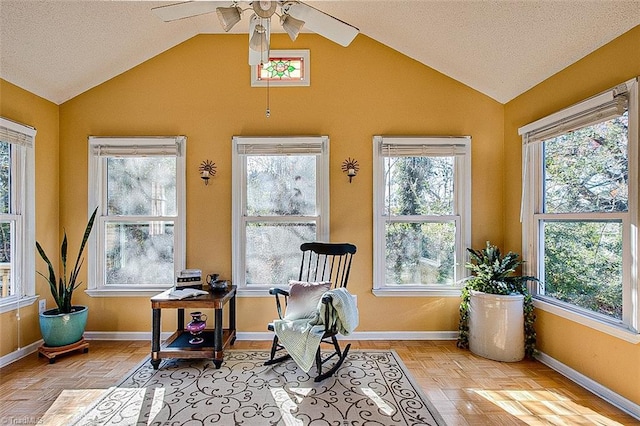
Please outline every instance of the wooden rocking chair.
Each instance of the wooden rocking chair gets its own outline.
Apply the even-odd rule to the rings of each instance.
[[[356,251],[356,246],[348,243],[326,243],[315,242],[302,244],[300,248],[302,252],[302,259],[298,280],[309,282],[331,282],[331,288],[333,289],[347,286],[351,265],[352,258]],[[342,351],[336,337],[338,331],[335,325],[327,327],[330,322],[331,296],[324,295],[321,302],[326,305],[324,322],[325,326],[321,342],[316,353],[315,360],[317,371],[315,381],[319,382],[330,376],[340,367],[347,355],[350,348],[350,343]],[[270,288],[269,293],[275,296],[277,312],[280,319],[284,318],[283,308],[286,309],[290,295],[288,291],[277,288]],[[276,357],[279,351],[285,349],[279,342],[277,335],[274,335],[270,356],[264,365],[270,365],[290,359],[290,355],[286,354]],[[323,358],[321,351],[322,344],[330,344],[333,348],[331,354]],[[338,360],[328,369],[323,372],[323,365],[336,356]],[[268,330],[274,331],[274,323],[269,323]]]

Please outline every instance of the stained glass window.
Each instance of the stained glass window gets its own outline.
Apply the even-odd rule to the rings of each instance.
[[[258,79],[262,80],[266,79],[282,81],[283,80],[302,80],[304,75],[304,58],[296,57],[298,58],[271,58],[267,64],[259,65],[257,68],[259,72]]]
[[[252,86],[266,86],[267,82],[271,86],[309,86],[309,50],[271,50],[270,57],[267,63],[252,67]]]

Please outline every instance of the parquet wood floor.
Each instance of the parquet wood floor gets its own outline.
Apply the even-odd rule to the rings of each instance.
[[[638,421],[538,362],[525,360],[517,363],[503,363],[490,361],[475,356],[468,351],[457,349],[454,341],[351,341],[353,349],[393,349],[397,351],[419,384],[449,425],[640,425]],[[0,369],[0,424],[37,424],[60,395],[54,409],[59,410],[62,419],[80,410],[103,390],[115,384],[128,372],[150,354],[150,343],[145,341],[91,341],[88,354],[74,353],[60,358],[53,364],[33,354]],[[233,349],[269,349],[269,341],[237,341]],[[51,411],[47,415],[50,424],[58,425],[62,424]]]

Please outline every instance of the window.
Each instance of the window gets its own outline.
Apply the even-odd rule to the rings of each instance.
[[[252,81],[251,82],[252,87],[281,86],[310,86],[310,50],[271,50],[269,53],[269,60],[265,64],[253,65],[251,68]]]
[[[431,294],[446,295],[460,295],[459,288],[456,284],[466,272],[464,268],[465,249],[470,245],[471,181],[470,137],[398,137],[375,136],[373,140],[374,154],[374,294],[407,296]]]
[[[638,333],[639,299],[637,293],[638,253],[638,96],[636,80],[632,80],[520,129],[524,145],[523,151],[524,165],[523,212],[524,254],[529,273],[535,273],[543,282],[533,290],[541,307],[595,327],[610,326]]]
[[[148,295],[170,287],[174,284],[176,273],[185,267],[185,159],[186,137],[124,138],[89,137],[89,210],[99,206],[99,212],[89,245],[89,295]]]
[[[36,129],[0,117],[0,312],[5,312],[17,308],[21,305],[30,304],[36,300],[35,291],[35,183],[34,142]]]
[[[267,138],[233,137],[233,239],[233,282],[238,285],[240,294],[267,295],[266,288],[288,285],[288,281],[298,277],[300,257],[300,245],[304,242],[329,241],[329,199],[328,194],[329,178],[328,174],[329,140],[327,136],[317,137],[275,137]]]

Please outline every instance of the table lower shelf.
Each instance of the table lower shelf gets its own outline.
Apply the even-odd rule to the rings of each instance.
[[[214,345],[214,330],[206,329],[198,336],[204,339],[203,343],[195,344],[188,343],[194,336],[185,330],[179,330],[170,336],[166,341],[161,344],[158,354],[158,358],[208,358],[216,360],[223,360],[223,350],[234,343],[236,335],[235,330],[223,329],[222,350],[216,352]]]

